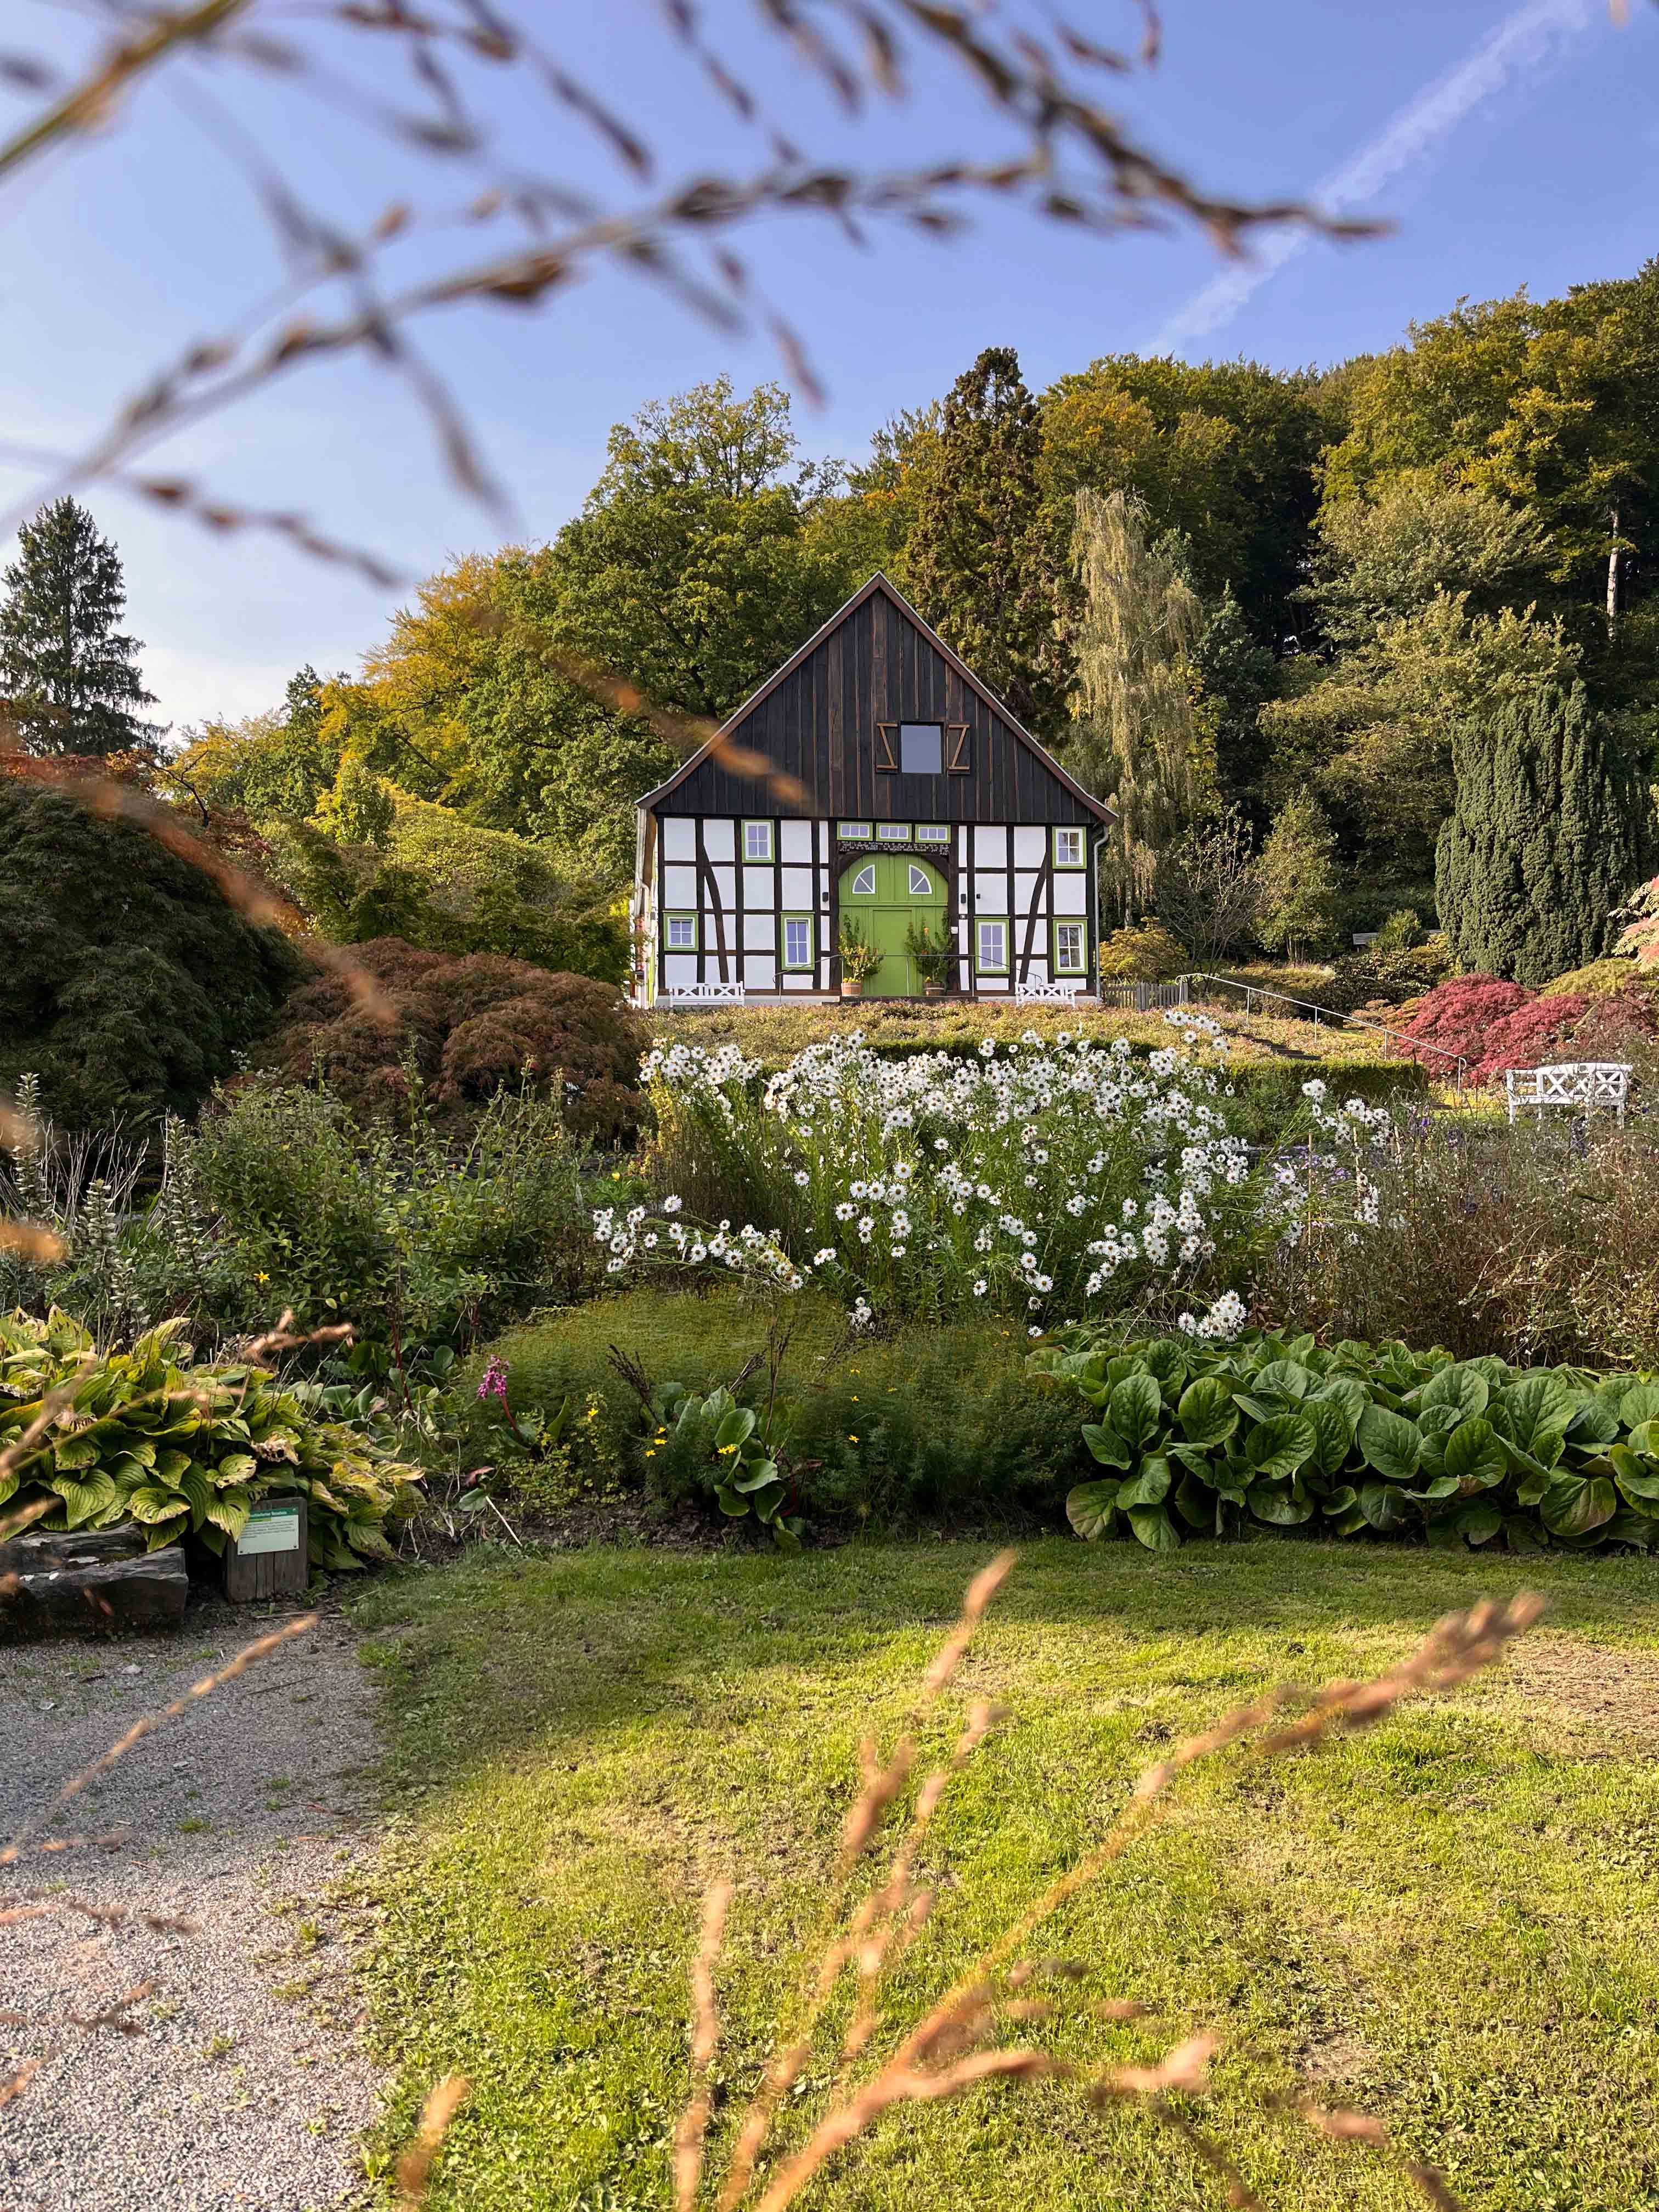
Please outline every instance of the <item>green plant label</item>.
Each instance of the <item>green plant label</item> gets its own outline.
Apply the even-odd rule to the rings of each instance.
[[[236,1540],[238,1553],[242,1557],[298,1551],[300,1544],[300,1522],[298,1509],[295,1505],[254,1505],[241,1534]]]

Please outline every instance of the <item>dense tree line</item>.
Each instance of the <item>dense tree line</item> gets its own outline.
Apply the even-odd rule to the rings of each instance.
[[[1516,974],[1601,951],[1605,903],[1651,863],[1651,781],[1659,766],[1659,261],[1629,279],[1455,308],[1389,351],[1322,373],[1109,356],[1032,392],[1010,347],[983,352],[934,403],[889,421],[852,465],[805,458],[781,389],[702,386],[617,426],[585,507],[547,543],[465,557],[423,584],[355,676],[301,671],[270,713],[200,731],[159,773],[177,802],[257,831],[285,890],[333,937],[398,935],[447,952],[496,951],[621,972],[617,903],[632,870],[634,802],[879,565],[1081,779],[1118,806],[1105,908],[1129,921],[1164,911],[1212,945],[1248,925],[1239,867],[1262,870],[1261,935],[1316,951],[1404,909],[1444,924],[1459,951]],[[146,740],[115,564],[85,521],[52,509],[27,538],[0,633],[14,714],[32,749],[106,751]],[[1515,884],[1576,884],[1534,944]],[[59,634],[77,559],[96,636],[76,657]],[[1550,801],[1516,809],[1516,775]]]

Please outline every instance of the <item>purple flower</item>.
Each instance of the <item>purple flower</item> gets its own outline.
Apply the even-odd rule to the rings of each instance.
[[[491,1355],[476,1393],[480,1401],[494,1396],[500,1398],[505,1403],[507,1398],[508,1370],[507,1364],[495,1355]]]

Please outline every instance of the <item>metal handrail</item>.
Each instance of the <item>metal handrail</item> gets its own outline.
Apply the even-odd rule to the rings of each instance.
[[[1399,1034],[1388,1025],[1359,1016],[1320,1006],[1315,1002],[1304,1001],[1287,994],[1202,971],[1193,971],[1190,980],[1245,993],[1247,1014],[1254,1011],[1254,999],[1271,1000],[1311,1013],[1316,1029],[1322,1017],[1328,1022],[1352,1026],[1385,1036],[1391,1047],[1401,1043]],[[1455,1064],[1457,1091],[1462,1095],[1469,1070],[1467,1057],[1422,1039],[1412,1038],[1406,1042],[1411,1054],[1425,1049]]]

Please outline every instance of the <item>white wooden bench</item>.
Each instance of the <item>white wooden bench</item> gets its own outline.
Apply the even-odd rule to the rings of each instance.
[[[1561,1108],[1575,1113],[1586,1113],[1597,1109],[1610,1109],[1622,1126],[1628,1097],[1632,1068],[1629,1064],[1584,1062],[1548,1065],[1536,1068],[1507,1071],[1505,1078],[1509,1121],[1513,1124],[1522,1107],[1534,1107],[1540,1121],[1546,1108]]]
[[[1016,981],[1015,996],[1017,1003],[1047,1001],[1074,1006],[1079,994],[1085,988],[1082,981],[1055,980],[1049,981]]]
[[[691,1006],[720,1003],[744,1003],[746,988],[743,982],[707,980],[686,984],[673,984],[667,987],[666,996],[671,1006]]]

